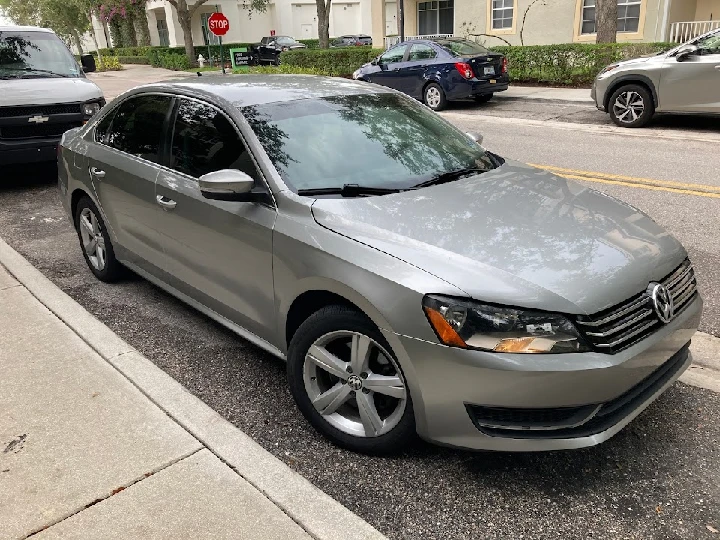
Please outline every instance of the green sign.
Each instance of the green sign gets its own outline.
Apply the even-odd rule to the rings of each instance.
[[[245,47],[241,48],[235,48],[230,50],[231,63],[233,68],[237,68],[239,66],[245,66],[249,64],[249,56],[248,49]]]

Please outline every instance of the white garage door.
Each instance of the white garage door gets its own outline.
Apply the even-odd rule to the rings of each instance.
[[[315,4],[292,4],[293,30],[293,37],[296,39],[315,39],[318,37],[317,24],[317,8]]]
[[[359,3],[337,3],[333,2],[331,5],[331,24],[330,31],[331,37],[337,37],[348,34],[361,34],[361,20],[360,7]]]

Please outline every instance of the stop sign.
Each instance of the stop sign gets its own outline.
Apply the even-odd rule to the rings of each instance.
[[[208,28],[214,35],[218,36],[222,36],[226,34],[229,29],[229,21],[226,16],[221,13],[216,12],[211,15],[208,19]]]

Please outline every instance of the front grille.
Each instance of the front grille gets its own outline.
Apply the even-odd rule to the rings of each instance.
[[[59,123],[33,125],[25,125],[19,126],[17,125],[0,127],[0,140],[16,140],[38,138],[60,137],[65,132],[73,128],[82,126],[82,121]]]
[[[580,330],[589,342],[600,351],[612,354],[616,353],[640,341],[663,326],[663,323],[655,312],[649,292],[645,291],[618,305],[591,316],[578,316],[576,321]],[[692,301],[697,294],[697,282],[691,262],[687,259],[668,276],[661,281],[672,295],[675,308],[675,316],[679,315]]]
[[[60,114],[82,114],[81,103],[75,103],[73,104],[54,104],[42,105],[22,106],[0,107],[0,118],[41,115],[46,116]]]
[[[549,439],[585,437],[604,432],[623,420],[649,399],[681,370],[688,359],[689,343],[686,345],[649,376],[619,397],[605,403],[571,408],[525,409],[501,409],[470,405],[465,405],[470,417],[477,429],[489,436],[522,439]],[[504,411],[502,418],[514,418],[521,421],[513,425],[504,425],[492,424],[487,421],[488,416],[496,416],[499,410]],[[542,426],[528,422],[541,417]],[[549,419],[556,419],[553,424],[548,423]],[[570,422],[579,418],[579,422]]]

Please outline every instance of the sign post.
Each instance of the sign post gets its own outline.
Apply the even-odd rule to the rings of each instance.
[[[220,60],[222,68],[222,73],[225,74],[225,65],[223,57],[223,51],[222,36],[228,32],[229,28],[229,21],[226,16],[221,13],[217,12],[211,15],[208,19],[208,29],[215,35],[219,37],[220,53]]]

